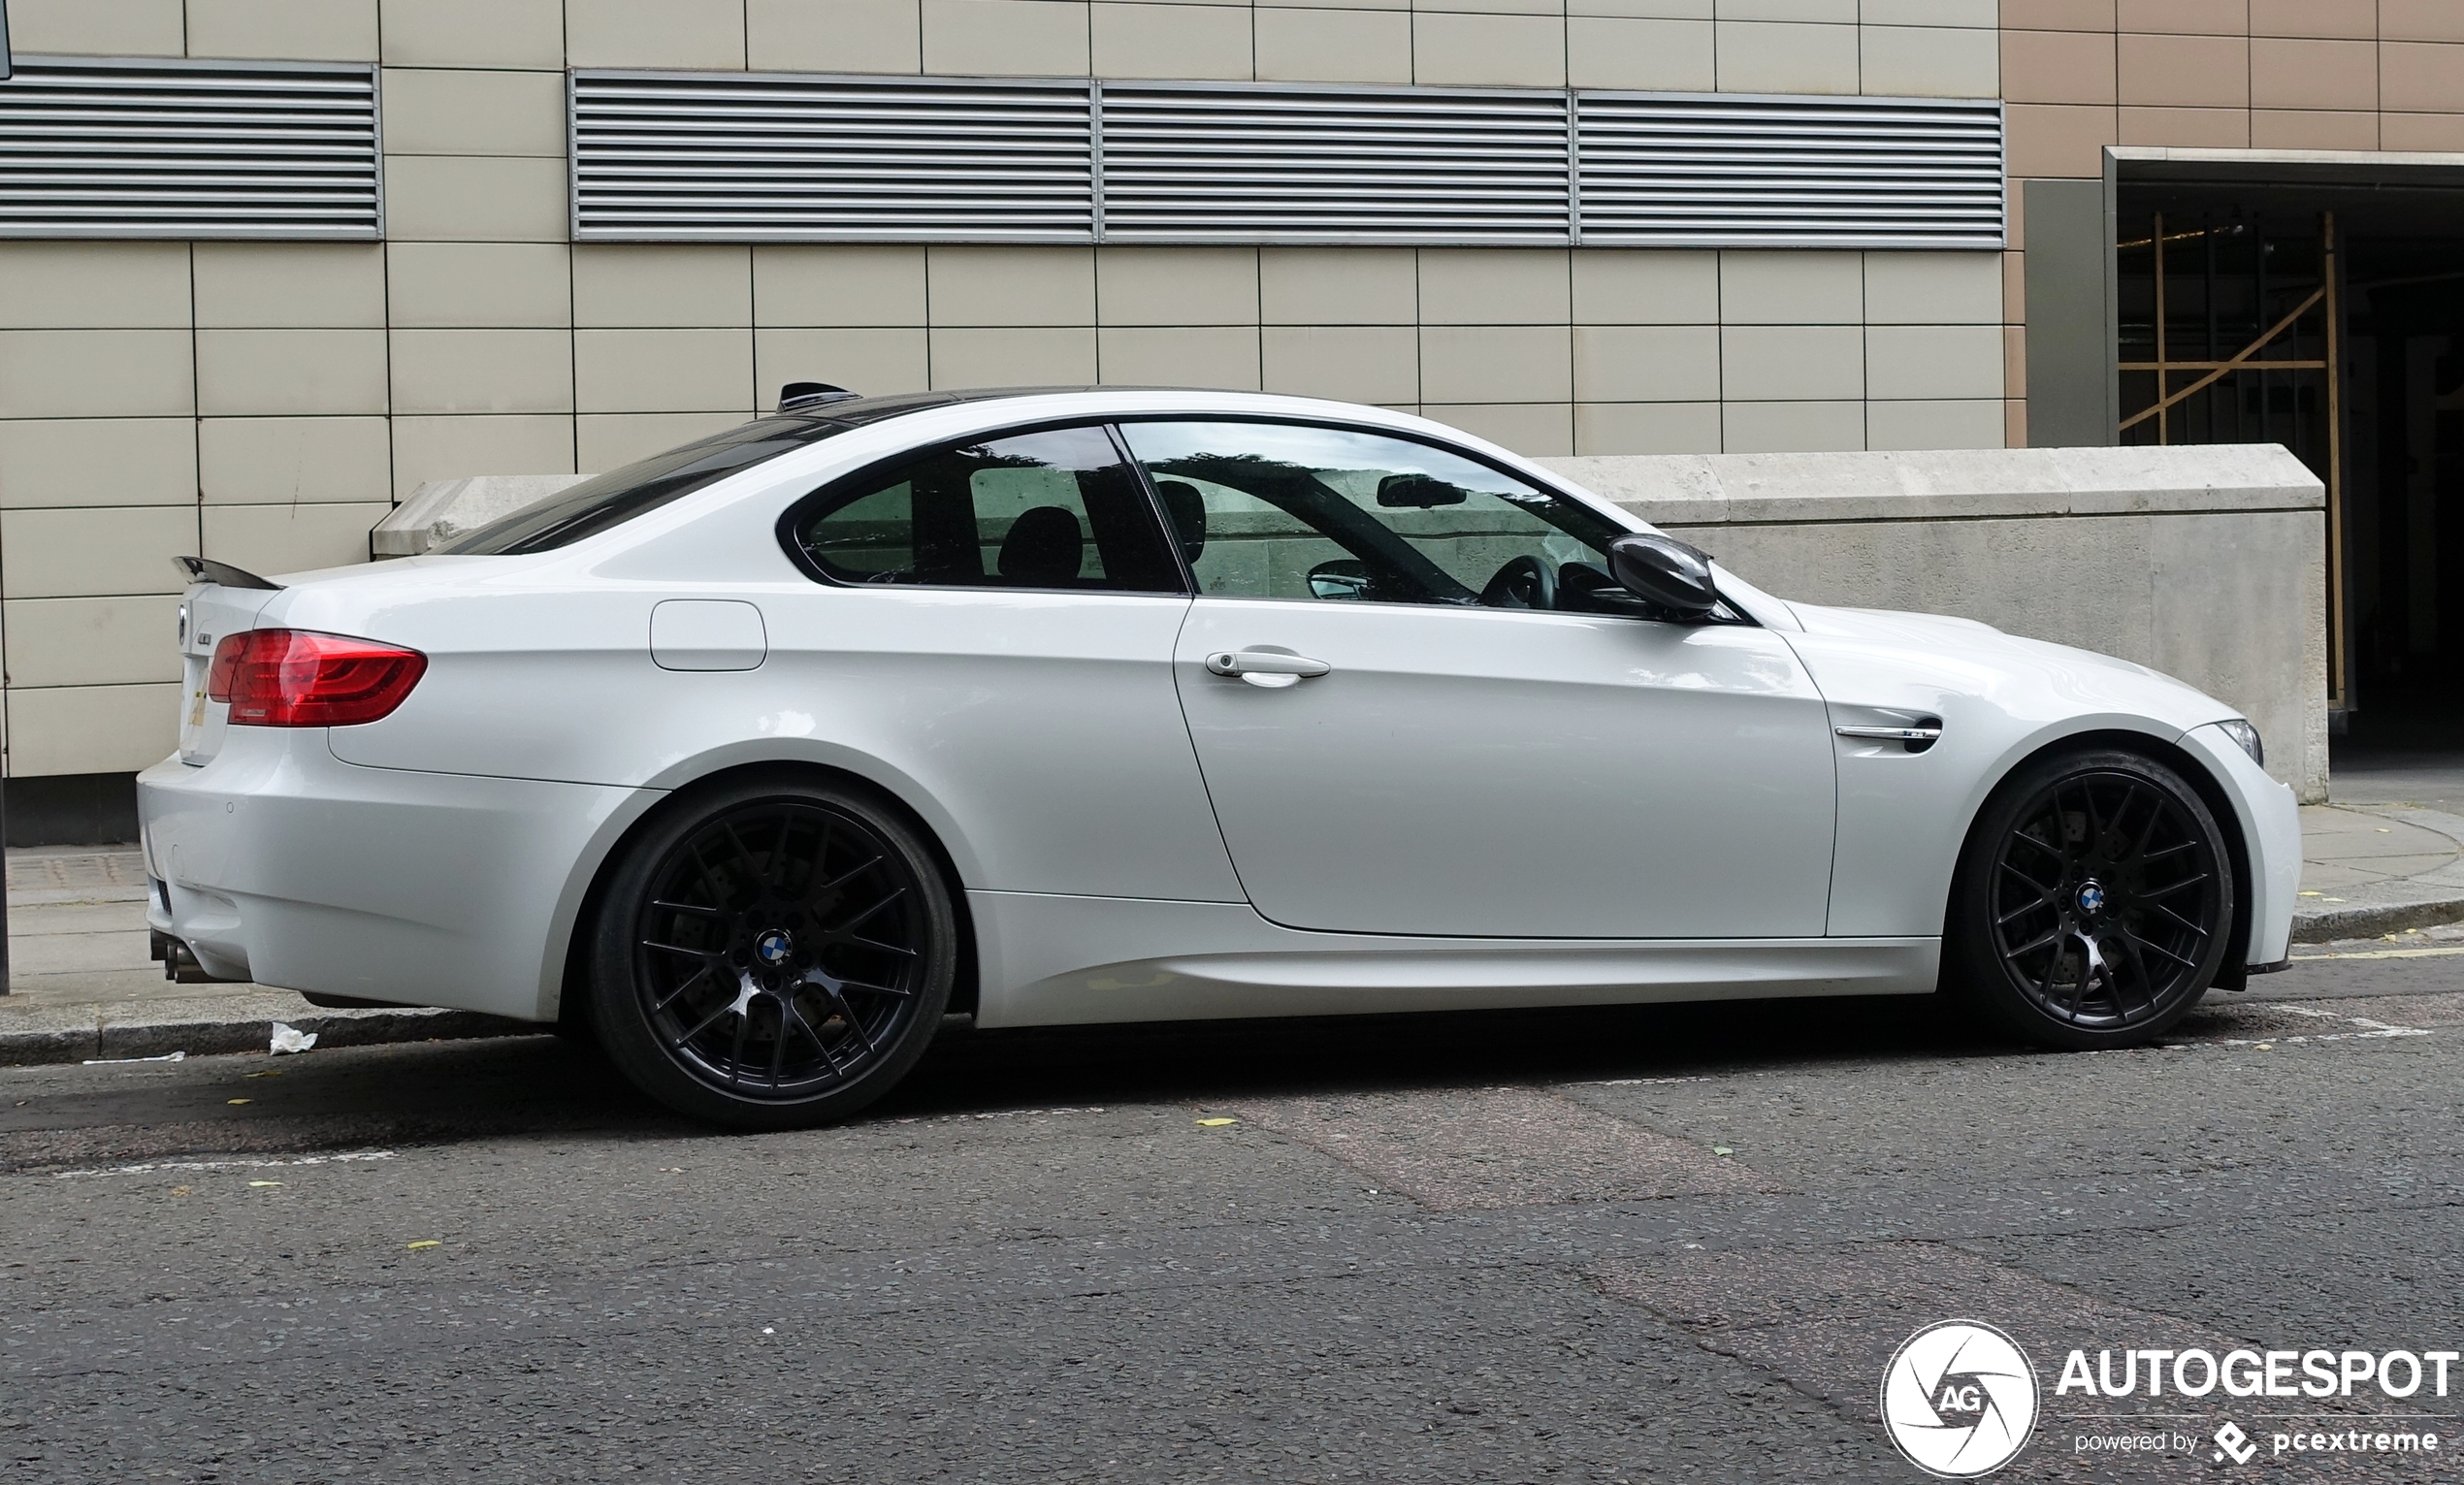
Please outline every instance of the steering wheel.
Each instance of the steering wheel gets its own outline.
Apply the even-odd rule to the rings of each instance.
[[[1479,601],[1485,606],[1551,610],[1557,607],[1558,586],[1556,574],[1541,558],[1525,553],[1508,560],[1493,575],[1479,595]]]

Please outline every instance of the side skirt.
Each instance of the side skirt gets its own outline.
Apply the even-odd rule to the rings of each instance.
[[[969,893],[983,974],[978,1025],[1004,1026],[1835,995],[1929,993],[1937,985],[1940,946],[1938,938],[1744,940],[1502,940],[1338,934],[1290,929],[1269,922],[1248,905],[973,891]]]

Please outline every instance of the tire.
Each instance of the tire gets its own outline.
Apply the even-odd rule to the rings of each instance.
[[[2238,905],[2227,841],[2205,801],[2175,769],[2125,750],[2096,750],[2051,757],[2024,765],[1995,791],[1978,817],[1956,873],[1945,934],[1946,976],[1952,987],[1991,1020],[2026,1039],[2061,1049],[2105,1049],[2142,1045],[2162,1034],[2200,1000],[2226,961]]]
[[[804,1127],[846,1118],[892,1088],[919,1060],[940,1021],[956,978],[958,933],[950,890],[930,845],[903,815],[863,791],[807,777],[778,776],[731,781],[682,802],[628,845],[608,883],[592,935],[591,1019],[611,1061],[642,1090],[679,1114],[742,1130]]]

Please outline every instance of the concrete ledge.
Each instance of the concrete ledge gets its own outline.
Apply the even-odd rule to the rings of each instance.
[[[503,516],[545,500],[591,476],[586,474],[552,474],[548,475],[486,475],[427,482],[373,528],[370,534],[371,559],[420,555],[445,545]]]
[[[2244,712],[2267,739],[2270,771],[2309,802],[2324,799],[2327,782],[2324,488],[2309,469],[2279,445],[1567,458],[1539,462],[1650,522],[1710,549],[1730,570],[1783,598],[1829,605],[1942,613],[1979,620],[2008,632],[2117,656],[2180,678]]]
[[[2281,445],[2245,445],[1556,458],[1536,461],[1661,525],[1787,524],[2270,510],[2324,509],[2324,486]]]

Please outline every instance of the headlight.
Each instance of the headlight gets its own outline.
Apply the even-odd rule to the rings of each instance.
[[[2220,727],[2260,766],[2264,767],[2264,752],[2262,740],[2257,729],[2248,720],[2234,719],[2218,724]]]

